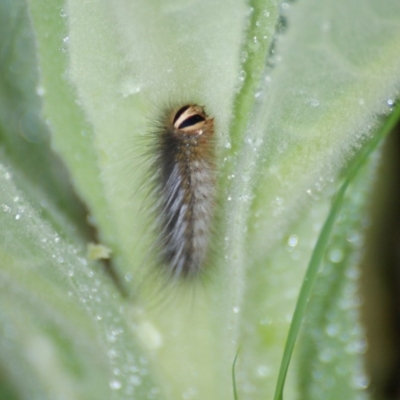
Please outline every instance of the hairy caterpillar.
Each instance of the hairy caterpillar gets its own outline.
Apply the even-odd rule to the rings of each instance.
[[[156,204],[158,246],[162,264],[168,268],[167,273],[174,277],[186,277],[193,276],[202,269],[206,260],[214,205],[215,191],[214,140],[214,119],[207,116],[203,107],[193,104],[188,104],[179,108],[166,112],[163,119],[159,121],[154,154],[153,179]]]

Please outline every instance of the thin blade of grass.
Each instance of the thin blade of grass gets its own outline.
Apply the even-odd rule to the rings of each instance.
[[[239,400],[237,389],[236,380],[236,374],[235,372],[236,364],[240,350],[240,347],[239,347],[235,356],[232,366],[232,378],[233,388],[234,400]]]
[[[291,358],[296,341],[317,276],[326,249],[329,242],[333,227],[337,217],[342,207],[344,196],[347,189],[357,175],[362,166],[364,165],[370,155],[387,136],[393,129],[396,124],[400,119],[400,107],[398,104],[380,130],[358,154],[348,168],[345,179],[333,199],[331,209],[322,229],[308,265],[294,313],[292,322],[289,331],[281,363],[274,396],[274,400],[283,400],[283,390]]]

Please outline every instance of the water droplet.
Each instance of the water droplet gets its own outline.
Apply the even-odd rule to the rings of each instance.
[[[360,246],[362,243],[362,238],[358,231],[351,231],[347,236],[347,241],[351,243],[356,246]]]
[[[257,375],[260,377],[266,377],[270,375],[271,373],[271,369],[267,366],[263,365],[259,365],[257,368]]]
[[[108,356],[111,358],[115,358],[117,357],[117,353],[114,349],[110,349],[108,352]]]
[[[254,11],[254,7],[249,7],[248,11],[247,12],[247,16],[250,16]]]
[[[142,339],[143,342],[151,349],[156,349],[160,348],[163,344],[163,338],[161,334],[152,323],[148,321],[145,321],[139,325],[138,328],[138,333]]]
[[[137,386],[141,384],[142,383],[142,379],[136,375],[131,375],[129,379],[129,381],[132,385]]]
[[[344,255],[342,250],[340,249],[332,249],[329,254],[329,258],[332,262],[337,263],[341,262],[343,259]]]
[[[62,39],[63,43],[61,47],[60,48],[61,52],[65,53],[67,50],[69,39],[69,37],[67,36]],[[67,79],[67,77],[64,77],[64,79]]]
[[[240,307],[236,306],[233,307],[233,311],[235,314],[239,313],[240,309]]]
[[[323,371],[318,369],[319,370],[315,370],[312,372],[312,376],[314,380],[315,381],[322,381],[324,377]]]
[[[339,326],[336,324],[332,324],[334,323],[330,324],[326,327],[326,331],[327,335],[331,337],[335,337],[339,332]]]
[[[356,267],[350,267],[352,268],[348,268],[346,272],[346,277],[347,277],[352,280],[356,280],[360,277],[361,273],[361,271]]]
[[[112,390],[117,390],[121,389],[122,385],[120,381],[114,379],[112,380],[111,380],[109,385]]]
[[[248,56],[248,52],[246,51],[242,51],[241,53],[240,60],[243,65],[247,60]]]
[[[252,41],[249,46],[250,51],[253,52],[257,51],[259,49],[260,45],[260,43],[257,36],[254,36]]]
[[[37,95],[42,96],[45,94],[45,89],[41,86],[40,85],[36,87],[36,91]]]
[[[333,349],[329,349],[325,349],[322,351],[321,351],[318,357],[321,362],[327,363],[331,361],[335,357],[335,353]]]
[[[352,380],[353,387],[357,388],[358,389],[366,389],[369,385],[369,379],[364,374],[361,374],[354,376]]]
[[[16,214],[15,216],[15,220],[19,220],[21,217],[21,215],[20,214]]]
[[[298,243],[298,236],[293,234],[289,236],[288,241],[289,242],[287,242],[290,247],[296,247]]]
[[[368,347],[368,343],[366,339],[364,338],[360,339],[355,342],[355,349],[356,353],[360,354],[364,354],[367,351]]]
[[[61,17],[64,18],[67,16],[66,11],[63,9],[61,9],[60,14]]]
[[[11,211],[11,207],[7,206],[9,205],[4,204],[3,203],[1,207],[3,211],[4,212],[9,213]]]

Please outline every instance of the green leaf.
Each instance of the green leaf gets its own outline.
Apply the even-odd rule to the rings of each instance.
[[[389,113],[400,88],[400,5],[396,0],[302,1],[291,3],[272,1],[137,1],[117,0],[100,2],[23,0],[1,2],[1,69],[0,115],[2,140],[0,202],[3,206],[0,267],[3,300],[1,354],[4,392],[23,398],[149,398],[232,399],[234,387],[236,398],[272,398],[286,338],[308,262],[321,236],[323,223],[336,208],[331,201],[353,159],[378,129],[383,115]],[[201,103],[216,122],[218,169],[218,203],[211,261],[204,284],[189,283],[171,284],[152,274],[154,237],[149,228],[154,218],[147,204],[146,178],[151,157],[148,148],[154,124],[167,104],[182,104],[189,101]],[[322,390],[325,398],[359,398],[363,393],[360,347],[352,352],[335,353],[334,362],[325,362],[341,335],[348,338],[347,344],[362,342],[354,288],[357,283],[356,263],[361,249],[346,244],[350,229],[361,237],[363,209],[374,166],[371,161],[341,204],[343,212],[315,287],[301,338],[284,388],[285,398],[317,398]],[[125,299],[99,262],[88,261],[84,255],[91,235],[84,209],[72,190],[61,164],[48,145],[47,128],[53,146],[67,168],[73,188],[84,201],[101,242],[112,249],[111,267],[122,278],[131,296]],[[344,361],[353,373],[344,379],[339,370]],[[233,385],[231,368],[240,343],[241,350],[237,359]],[[344,307],[339,301],[344,292],[352,307]],[[333,384],[322,386],[320,376],[333,378]],[[331,345],[332,326],[341,327]],[[321,347],[313,346],[313,337],[321,338]],[[27,22],[27,5],[33,25]]]
[[[365,344],[362,327],[355,325],[358,301],[356,281],[360,273],[356,267],[358,261],[359,249],[362,239],[357,231],[369,185],[369,176],[376,166],[376,158],[369,159],[378,146],[394,128],[400,117],[400,107],[397,107],[381,129],[356,157],[346,172],[343,183],[333,199],[331,208],[314,248],[299,295],[289,332],[279,373],[275,398],[282,399],[283,387],[293,350],[311,295],[313,295],[312,310],[309,314],[312,320],[309,329],[305,331],[305,338],[302,343],[304,354],[301,359],[309,368],[300,368],[303,379],[304,398],[321,398],[326,392],[326,388],[311,384],[309,380],[310,376],[327,386],[330,392],[335,385],[335,395],[339,394],[346,398],[351,396],[351,387],[364,389],[367,385],[367,379],[360,367],[354,372],[354,354],[365,352]],[[319,286],[313,291],[319,271],[325,276],[320,282]],[[338,317],[337,312],[342,313],[342,309],[348,309],[347,319]],[[334,369],[341,379],[334,379],[329,373]],[[344,357],[338,357],[345,345]],[[325,255],[327,259],[321,268]],[[309,361],[315,359],[315,366]],[[353,380],[348,382],[348,375]],[[347,321],[350,326],[344,326]],[[339,364],[332,367],[333,363]]]
[[[23,192],[15,185],[8,158],[2,157],[0,162],[1,200],[0,223],[2,228],[0,234],[1,251],[0,294],[2,307],[0,314],[2,332],[1,349],[1,361],[11,386],[20,398],[32,398],[51,399],[65,397],[77,399],[110,399],[110,388],[125,385],[121,393],[144,396],[149,387],[143,363],[139,358],[140,351],[132,340],[133,325],[128,325],[121,308],[121,300],[100,264],[86,260],[85,242],[62,238],[59,233],[46,219],[44,213],[30,204]],[[135,391],[135,382],[144,382],[139,390]]]
[[[48,217],[57,219],[57,223],[67,229],[77,230],[70,224],[84,219],[84,211],[71,187],[64,167],[50,150],[49,135],[44,122],[41,118],[41,104],[38,94],[43,90],[37,85],[38,75],[35,50],[33,41],[31,27],[27,20],[28,18],[26,7],[22,1],[13,2],[4,0],[0,5],[0,35],[2,39],[0,43],[0,134],[1,152],[9,157],[10,161],[18,171],[16,178],[23,179],[25,188],[34,199],[44,207],[50,207]],[[87,229],[82,225],[83,234],[88,234]]]

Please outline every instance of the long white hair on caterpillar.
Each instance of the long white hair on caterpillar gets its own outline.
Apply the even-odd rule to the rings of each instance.
[[[208,117],[203,107],[195,104],[186,104],[180,107],[167,109],[156,124],[154,146],[151,151],[152,155],[151,179],[152,185],[151,194],[154,200],[155,226],[160,264],[166,268],[167,275],[173,278],[190,278],[199,274],[204,268],[208,252],[215,201],[215,197],[214,130],[214,119]]]

